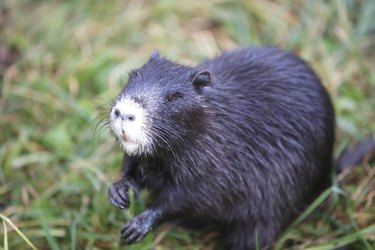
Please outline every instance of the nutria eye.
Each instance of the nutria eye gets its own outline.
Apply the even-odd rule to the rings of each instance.
[[[174,95],[172,94],[171,94],[167,96],[167,100],[170,102],[174,101],[176,99]]]
[[[180,92],[178,92],[171,94],[167,95],[167,100],[170,102],[174,101],[178,98],[180,98],[184,95]]]

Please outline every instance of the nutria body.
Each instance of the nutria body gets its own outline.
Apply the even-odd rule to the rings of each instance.
[[[120,181],[111,185],[109,192],[111,202],[118,207],[125,208],[129,206],[127,194],[129,188],[146,188],[155,194],[156,200],[147,210],[126,224],[122,232],[123,237],[129,244],[138,242],[160,223],[177,218],[197,218],[216,225],[225,237],[226,249],[255,249],[255,233],[261,247],[272,244],[280,234],[304,208],[328,186],[332,167],[332,154],[334,139],[334,113],[329,96],[318,78],[306,63],[291,53],[272,48],[250,48],[237,50],[206,61],[194,68],[180,65],[154,54],[145,65],[131,73],[128,82],[115,100],[110,115],[112,130],[125,152],[124,175]]]

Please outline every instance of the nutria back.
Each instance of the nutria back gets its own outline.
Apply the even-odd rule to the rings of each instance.
[[[123,237],[130,243],[138,242],[157,225],[167,220],[183,217],[199,219],[217,225],[225,238],[226,249],[254,249],[256,231],[260,247],[272,244],[285,227],[315,198],[328,186],[332,167],[332,154],[334,139],[334,112],[329,96],[316,75],[306,63],[291,53],[272,48],[249,48],[229,52],[194,67],[180,65],[154,54],[145,65],[131,73],[127,84],[115,100],[110,115],[112,130],[125,152],[124,175],[121,181],[111,186],[110,195],[112,203],[121,208],[128,206],[127,191],[129,187],[147,188],[157,196],[150,208],[127,224],[123,230]]]

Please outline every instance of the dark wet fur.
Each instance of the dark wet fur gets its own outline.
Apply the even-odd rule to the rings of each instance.
[[[120,94],[130,96],[142,104],[148,111],[153,125],[151,129],[156,141],[152,155],[125,156],[123,181],[133,180],[141,188],[147,188],[158,198],[141,216],[149,223],[137,233],[134,224],[125,226],[127,231],[126,240],[131,243],[137,242],[156,226],[164,221],[187,217],[200,218],[204,221],[217,225],[225,239],[226,249],[255,249],[255,232],[257,232],[259,245],[263,247],[272,244],[287,225],[315,198],[329,185],[332,168],[332,152],[334,140],[334,113],[329,96],[318,78],[305,62],[290,53],[271,48],[250,48],[227,53],[203,63],[195,68],[178,65],[155,54],[146,65],[132,73],[128,84]],[[165,97],[176,92],[183,93],[172,102],[168,102]],[[210,78],[203,74],[199,80],[199,72],[210,71]],[[151,91],[148,96],[140,95],[145,91]],[[133,229],[134,235],[129,236]]]

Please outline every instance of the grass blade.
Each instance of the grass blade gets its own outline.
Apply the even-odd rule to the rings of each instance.
[[[44,217],[40,211],[38,214],[41,222],[42,228],[45,234],[45,236],[49,245],[52,250],[60,250],[57,243],[54,238],[50,233],[50,230],[44,218]]]
[[[3,221],[4,237],[4,250],[8,250],[8,246],[7,231],[7,227],[4,219]]]
[[[76,213],[75,218],[72,224],[70,233],[71,239],[71,250],[75,250],[76,248],[76,243],[77,227],[77,220],[78,216]]]
[[[0,218],[1,218],[11,226],[21,237],[33,250],[35,250],[37,249],[30,241],[17,227],[9,218],[4,215],[0,213]],[[6,234],[6,231],[3,233]]]
[[[344,246],[354,242],[361,239],[362,238],[366,235],[373,234],[375,233],[375,225],[372,225],[353,234],[332,240],[327,243],[320,245],[304,249],[307,250],[325,250],[336,249]]]
[[[332,188],[330,188],[325,191],[308,207],[285,231],[283,235],[277,243],[275,249],[280,249],[288,238],[289,233],[291,230],[293,228],[305,219],[320,205],[330,196],[332,192]]]

